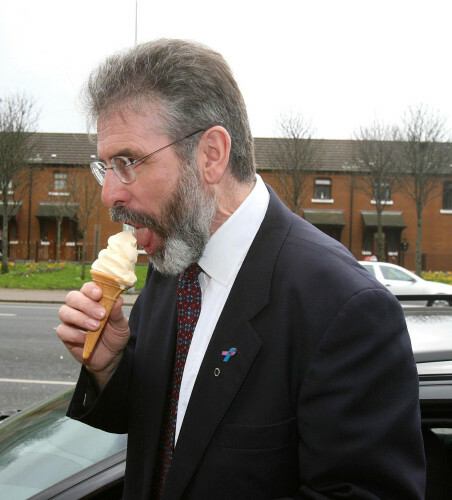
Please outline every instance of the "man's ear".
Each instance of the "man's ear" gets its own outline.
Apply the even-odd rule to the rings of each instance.
[[[205,131],[198,145],[197,152],[197,162],[201,177],[206,183],[211,185],[218,184],[223,176],[228,165],[231,146],[231,139],[226,129],[220,126],[214,126]]]

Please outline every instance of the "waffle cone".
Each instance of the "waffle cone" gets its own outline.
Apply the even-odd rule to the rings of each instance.
[[[106,314],[100,325],[99,329],[95,331],[87,331],[86,336],[83,353],[83,358],[88,359],[92,352],[98,340],[109,317],[111,310],[119,295],[131,286],[118,277],[94,270],[90,270],[91,275],[95,283],[103,289],[103,295],[99,303],[106,309]]]

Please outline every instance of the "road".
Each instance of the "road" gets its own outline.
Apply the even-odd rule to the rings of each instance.
[[[22,409],[48,396],[58,393],[75,385],[80,368],[79,364],[75,361],[58,338],[56,334],[56,328],[59,323],[58,312],[60,305],[48,304],[0,303],[0,411]],[[124,311],[129,314],[130,307]]]

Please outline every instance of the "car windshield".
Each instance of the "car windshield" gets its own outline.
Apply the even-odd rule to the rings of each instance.
[[[374,277],[376,276],[374,268],[372,265],[363,264],[363,267],[371,273]]]
[[[127,436],[107,433],[70,419],[65,416],[72,393],[68,391],[52,400],[44,405],[36,406],[28,411],[8,419],[0,425],[0,499],[25,499],[117,452],[126,447]]]
[[[408,274],[401,270],[387,266],[381,265],[380,267],[384,278],[390,280],[409,281],[413,281],[413,278]]]

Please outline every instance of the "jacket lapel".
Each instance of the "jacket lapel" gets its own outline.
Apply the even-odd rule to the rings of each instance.
[[[251,325],[250,320],[268,304],[273,269],[276,258],[290,226],[290,213],[269,189],[271,196],[268,211],[235,281],[211,339],[194,386],[167,477],[164,499],[180,498],[188,484],[204,452],[242,384],[262,345],[260,338]],[[228,362],[224,362],[222,353],[233,347],[237,348],[237,353]]]

